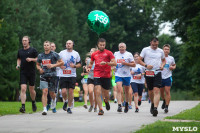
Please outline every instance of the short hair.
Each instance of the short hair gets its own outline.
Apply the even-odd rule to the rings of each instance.
[[[157,37],[154,37],[150,40],[153,41],[155,41],[153,42],[159,41]]]
[[[97,44],[100,42],[105,42],[107,41],[103,38],[99,38]]]
[[[170,48],[171,46],[168,44],[166,44],[162,46],[164,47],[162,48],[166,47]]]
[[[28,38],[29,42],[30,43],[31,43],[30,38],[29,36],[23,36],[23,38]]]
[[[136,55],[136,54],[140,56],[139,52],[135,52],[134,55]]]
[[[47,40],[45,41],[44,42],[44,43],[48,43],[51,44],[51,42]]]
[[[120,42],[122,43],[119,43],[118,48],[120,44],[124,44],[126,48],[126,44],[124,42]]]

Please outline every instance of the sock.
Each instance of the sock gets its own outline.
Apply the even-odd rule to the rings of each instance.
[[[68,100],[64,101],[67,103],[68,103]]]
[[[151,106],[152,110],[154,107],[154,103],[152,103]]]
[[[167,105],[164,107],[168,109],[168,105]]]
[[[22,108],[26,109],[25,108],[25,104],[22,104]]]
[[[118,104],[118,107],[121,107],[121,104]]]
[[[157,110],[157,107],[154,107],[154,110]]]
[[[47,108],[45,107],[43,107],[43,110],[47,111]]]
[[[35,100],[31,102],[33,103],[31,104],[35,104]]]

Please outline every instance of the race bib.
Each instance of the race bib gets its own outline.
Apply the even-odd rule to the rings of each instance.
[[[71,70],[63,70],[63,74],[71,74]]]
[[[155,75],[154,71],[146,71],[146,76],[150,77],[154,77]]]
[[[117,59],[117,63],[121,63],[125,61],[125,59]]]
[[[141,79],[141,75],[140,77],[134,76],[133,75],[133,79],[138,80],[139,80]]]
[[[44,66],[48,66],[46,65],[51,64],[51,60],[49,59],[42,59],[42,65]]]

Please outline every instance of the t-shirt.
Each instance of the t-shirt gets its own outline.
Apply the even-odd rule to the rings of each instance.
[[[40,63],[41,63],[41,67],[44,71],[44,73],[40,76],[43,77],[52,77],[57,75],[56,68],[56,67],[49,69],[47,67],[48,64],[56,64],[59,59],[60,61],[60,57],[57,53],[50,51],[50,53],[48,54],[42,53],[41,52],[38,56],[37,62]]]
[[[165,57],[166,61],[166,63],[163,69],[162,74],[162,79],[166,79],[172,76],[172,72],[169,68],[170,66],[175,64],[175,61],[173,57],[169,55],[167,56],[169,57]]]
[[[143,59],[144,57],[144,60],[145,64],[150,65],[154,66],[153,67],[152,70],[156,70],[160,69],[160,65],[162,64],[162,59],[166,58],[165,57],[164,52],[162,49],[158,48],[154,50],[154,48],[153,50],[150,46],[148,47],[143,48],[143,49],[140,55]]]
[[[71,52],[66,51],[68,50],[62,50],[59,54],[61,58],[64,62],[64,66],[67,68],[63,69],[60,69],[60,70],[57,76],[62,77],[76,77],[76,68],[72,68],[70,67],[70,63],[77,64],[77,63],[81,63],[81,61],[80,56],[78,52],[74,50]]]
[[[134,73],[131,77],[131,82],[132,82],[140,84],[144,84],[145,83],[145,79],[143,74],[139,80],[138,77],[135,76],[137,75],[145,72],[145,67],[141,66],[140,64],[136,64],[136,67],[131,67],[131,71],[135,72]]]
[[[91,61],[95,61],[94,73],[94,77],[110,78],[111,76],[110,74],[111,70],[111,66],[107,65],[108,64],[104,65],[99,64],[103,61],[106,62],[110,62],[112,58],[113,60],[114,58],[114,56],[112,52],[108,50],[104,49],[103,51],[99,51],[99,50],[93,53],[91,57]]]
[[[94,62],[89,73],[88,74],[88,78],[93,79],[94,79],[94,70],[95,62]],[[87,66],[89,66],[91,59],[88,59],[87,62]]]
[[[116,52],[114,53],[115,59],[117,63],[116,69],[115,76],[124,77],[131,77],[130,70],[130,66],[122,65],[122,62],[125,61],[127,63],[133,62],[134,61],[133,56],[130,52],[126,51],[125,53],[121,54],[119,50],[118,52]]]
[[[20,69],[20,73],[29,74],[34,74],[35,72],[36,63],[32,61],[31,62],[27,62],[26,59],[27,58],[36,58],[38,55],[38,53],[36,49],[31,47],[30,47],[26,50],[23,49],[23,48],[19,50],[18,49],[17,59],[21,59]]]
[[[74,97],[79,97],[80,87],[79,86],[75,86],[74,93]]]

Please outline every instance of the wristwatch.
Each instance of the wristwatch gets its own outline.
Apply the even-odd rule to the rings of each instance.
[[[145,64],[145,68],[147,68],[147,64]]]

